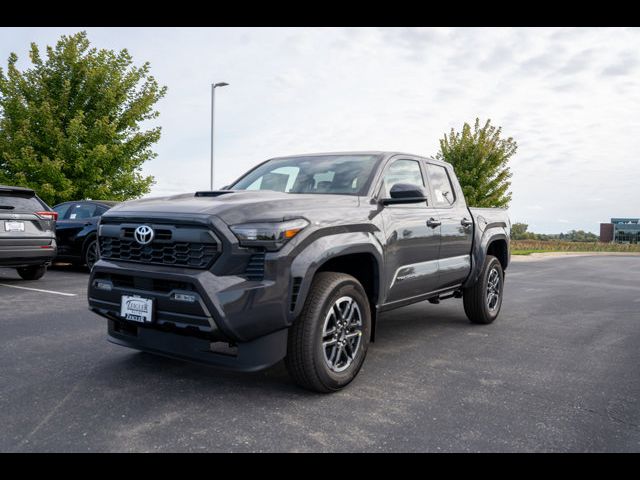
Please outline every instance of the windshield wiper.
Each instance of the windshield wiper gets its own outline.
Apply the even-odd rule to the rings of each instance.
[[[6,205],[0,205],[0,209],[8,210],[12,210],[16,208],[14,206]]]

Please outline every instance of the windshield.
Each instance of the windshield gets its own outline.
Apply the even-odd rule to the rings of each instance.
[[[372,180],[375,165],[379,157],[375,155],[324,155],[316,156],[294,157],[270,160],[250,172],[229,188],[233,190],[269,190],[287,193],[340,194],[355,195],[365,195]]]

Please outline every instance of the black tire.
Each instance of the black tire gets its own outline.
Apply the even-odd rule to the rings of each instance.
[[[90,270],[91,270],[96,261],[99,259],[98,246],[97,238],[93,237],[87,243],[84,249],[82,260],[82,263]]]
[[[346,274],[331,272],[320,272],[315,276],[300,316],[290,329],[288,337],[288,349],[285,361],[288,372],[296,383],[304,388],[317,392],[326,393],[338,391],[350,383],[358,373],[365,359],[371,333],[371,316],[368,298],[362,285],[353,277]],[[349,297],[357,307],[352,307],[348,300],[343,300],[344,310],[349,310],[349,322],[344,315],[342,323],[334,307],[338,301]],[[335,346],[323,345],[325,327],[333,322],[335,332],[328,343],[334,342]],[[334,363],[327,356],[327,350],[331,350],[330,357],[336,356]],[[357,347],[350,343],[357,337]],[[339,322],[348,326],[339,326]],[[347,342],[344,346],[340,346],[342,342]],[[358,327],[354,326],[357,319]],[[344,367],[342,371],[335,370]]]
[[[41,278],[46,272],[46,266],[42,265],[43,266],[36,266],[20,267],[16,269],[21,278],[25,280],[37,280]]]
[[[497,318],[500,312],[503,297],[504,279],[504,274],[502,266],[497,258],[491,255],[487,255],[480,275],[475,284],[463,290],[463,300],[465,313],[470,321],[475,324],[490,324]],[[497,299],[490,296],[489,285],[489,281],[490,277],[494,278],[496,274],[499,282],[497,288],[491,288],[492,292],[498,294]]]

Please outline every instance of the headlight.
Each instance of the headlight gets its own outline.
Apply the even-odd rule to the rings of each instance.
[[[270,250],[278,250],[288,241],[296,235],[310,223],[304,219],[294,219],[289,221],[274,223],[254,223],[240,224],[229,227],[238,239],[241,246],[250,247],[264,247]]]

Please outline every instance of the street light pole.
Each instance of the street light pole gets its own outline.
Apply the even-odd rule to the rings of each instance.
[[[215,89],[218,87],[222,87],[230,84],[223,82],[219,83],[211,84],[211,150],[210,148],[211,153],[210,178],[210,190],[213,190],[214,182],[214,131],[215,109]]]

